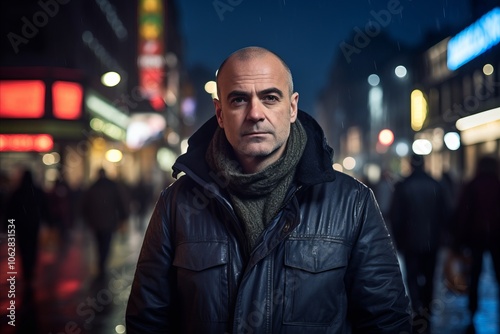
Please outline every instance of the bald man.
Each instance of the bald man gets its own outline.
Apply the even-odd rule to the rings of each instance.
[[[298,108],[299,95],[294,91],[291,71],[282,59],[268,50],[256,46],[235,51],[221,64],[217,76],[218,99],[214,99],[215,113],[190,139],[187,153],[179,157],[173,167],[175,177],[183,173],[173,184],[162,192],[150,221],[138,262],[127,309],[127,333],[411,333],[409,305],[393,245],[371,190],[351,177],[332,170],[333,153],[316,121]]]

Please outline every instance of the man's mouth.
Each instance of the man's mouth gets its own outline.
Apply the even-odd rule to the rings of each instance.
[[[269,132],[263,131],[254,131],[250,132],[247,132],[243,133],[243,136],[247,136],[260,135],[264,135],[269,134]]]

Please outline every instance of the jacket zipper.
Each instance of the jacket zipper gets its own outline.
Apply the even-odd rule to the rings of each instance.
[[[238,244],[242,245],[243,251],[242,256],[247,260],[250,254],[250,250],[247,242],[246,241],[246,237],[241,227],[239,220],[236,215],[232,206],[227,199],[218,193],[212,192],[214,196],[222,205],[227,211],[230,215],[233,220],[234,224],[234,229],[236,230],[237,236],[236,236],[240,242]],[[205,189],[210,189],[210,187],[206,187],[209,183],[204,180],[197,175],[193,171],[183,164],[174,163],[174,169],[177,175],[181,172],[183,172],[201,186]],[[226,228],[231,228],[226,225]],[[225,221],[223,223],[227,223]]]

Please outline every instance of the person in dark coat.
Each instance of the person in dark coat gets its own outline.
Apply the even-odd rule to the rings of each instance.
[[[51,214],[52,226],[58,231],[59,243],[62,246],[61,249],[65,249],[68,245],[70,241],[70,235],[69,233],[72,227],[74,218],[72,210],[73,209],[72,198],[72,191],[68,184],[62,175],[59,176],[48,194],[49,204]]]
[[[107,260],[108,260],[112,238],[114,234],[128,216],[128,211],[125,204],[125,200],[120,193],[118,184],[107,177],[104,169],[100,169],[98,178],[83,195],[82,208],[82,215],[85,221],[93,232],[97,243],[98,253],[98,278],[105,278]]]
[[[459,254],[465,252],[470,254],[470,273],[468,291],[469,300],[468,305],[471,325],[478,308],[478,288],[483,262],[483,255],[489,252],[491,256],[498,286],[500,282],[500,184],[498,160],[493,157],[485,156],[478,161],[475,177],[463,187],[457,208],[454,215],[453,244],[453,250]],[[499,292],[498,300],[500,301],[500,285]],[[500,320],[500,307],[498,317]]]
[[[49,208],[46,194],[34,181],[32,172],[26,168],[18,170],[20,177],[16,186],[7,202],[6,209],[6,219],[15,219],[15,230],[17,245],[20,255],[25,286],[28,292],[33,288],[33,284],[37,263],[39,239],[39,235],[41,224],[49,221]]]
[[[209,120],[190,138],[188,151],[177,159],[173,167],[175,177],[182,175],[160,195],[148,227],[138,261],[126,312],[127,333],[285,333],[289,334],[306,333],[407,333],[411,331],[409,305],[394,247],[371,189],[355,179],[332,168],[332,151],[319,124],[310,116],[298,108],[298,93],[294,92],[290,68],[275,54],[260,47],[248,47],[235,52],[224,61],[217,74],[218,99],[214,99],[215,116]]]
[[[133,192],[134,201],[138,222],[138,227],[139,231],[144,231],[147,222],[149,210],[152,203],[152,197],[153,193],[152,188],[142,177],[138,184],[134,187]]]
[[[391,205],[391,226],[396,246],[404,258],[406,273],[406,280],[415,319],[414,323],[417,333],[425,333],[430,331],[431,302],[433,297],[434,277],[438,251],[441,246],[444,227],[447,216],[447,209],[444,191],[440,183],[424,171],[424,156],[414,154],[411,158],[412,173],[400,182],[396,184]]]

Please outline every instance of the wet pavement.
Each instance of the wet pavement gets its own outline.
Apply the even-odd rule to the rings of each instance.
[[[493,334],[500,334],[500,320],[498,314],[500,314],[498,295],[498,288],[490,255],[486,254],[483,261],[483,270],[480,278],[479,289],[479,308],[473,319],[470,319],[469,313],[467,308],[468,300],[467,295],[454,293],[447,289],[442,278],[442,265],[438,265],[436,274],[435,285],[435,290],[433,304],[435,311],[431,318],[432,326],[432,333],[441,334],[458,334],[462,333]],[[442,264],[445,256],[445,250],[440,255],[440,259],[439,263]],[[472,321],[475,331],[472,331],[469,325]]]
[[[129,294],[139,250],[143,239],[143,233],[130,224],[125,231],[117,233],[113,238],[107,276],[100,279],[96,278],[97,268],[95,264],[97,259],[96,246],[92,236],[89,231],[81,226],[70,233],[68,241],[64,244],[49,234],[47,229],[42,229],[39,262],[36,273],[36,280],[33,285],[33,291],[28,291],[23,287],[22,274],[18,267],[16,278],[15,297],[10,299],[7,293],[10,287],[5,283],[9,273],[5,269],[0,272],[1,282],[0,311],[2,319],[0,333],[45,334],[108,334],[125,333],[125,309]],[[8,318],[6,312],[12,299],[15,303],[15,326],[5,324],[13,318]],[[7,246],[4,238],[0,245],[2,269],[7,267]]]
[[[125,333],[125,309],[144,232],[136,227],[136,223],[132,219],[126,230],[115,235],[112,244],[111,257],[108,266],[108,276],[97,281],[95,263],[96,258],[95,245],[91,234],[81,226],[72,231],[66,244],[60,242],[55,238],[49,236],[45,228],[42,232],[36,279],[32,292],[23,290],[22,275],[18,269],[16,275],[10,275],[8,268],[8,249],[5,236],[0,239],[0,276],[1,280],[0,315],[2,319],[0,333],[45,334],[108,334]],[[441,334],[455,334],[466,333],[469,318],[467,310],[467,297],[450,292],[442,283],[442,271],[438,269],[436,277],[436,291],[434,301],[435,312],[432,318],[432,333]],[[480,300],[479,309],[474,321],[476,334],[496,334],[500,332],[498,313],[497,288],[490,259],[486,257],[480,285]],[[13,319],[6,316],[13,312],[8,311],[11,301],[15,301],[15,326],[7,325]],[[11,298],[7,295],[12,289],[7,279],[12,276],[16,277],[15,296]],[[440,264],[444,257],[442,253]],[[20,267],[16,262],[16,269]]]

